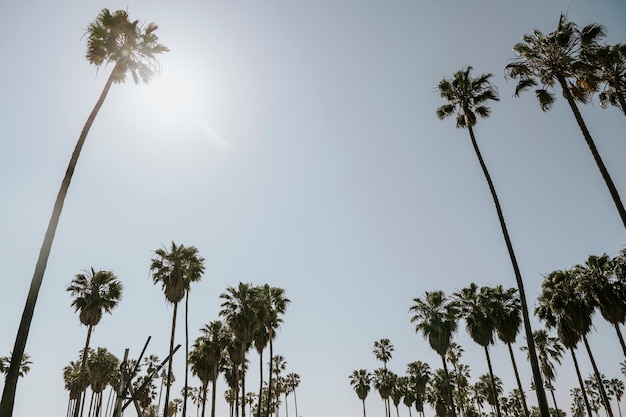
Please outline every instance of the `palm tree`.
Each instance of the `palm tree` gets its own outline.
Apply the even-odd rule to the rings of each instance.
[[[237,382],[235,386],[241,381],[241,391],[245,396],[245,373],[242,368],[246,361],[246,353],[254,340],[254,336],[259,325],[257,318],[257,309],[258,303],[255,295],[255,291],[251,284],[244,283],[240,282],[237,288],[230,286],[227,288],[226,293],[222,293],[220,297],[223,301],[219,315],[224,318],[226,323],[232,331],[235,341],[237,351],[241,355],[239,364],[243,365],[242,366],[241,380],[239,376],[238,367],[235,368],[235,378]],[[235,397],[236,409],[236,415],[239,416],[239,396],[237,392]],[[241,407],[242,417],[245,417],[245,407]]]
[[[620,416],[621,417],[622,415],[620,403],[623,397],[625,389],[624,383],[620,380],[616,378],[612,378],[608,383],[611,391],[615,396]]]
[[[453,384],[451,379],[444,369],[437,369],[433,374],[426,396],[427,400],[434,408],[436,417],[448,417],[450,412],[454,413],[454,406],[451,402],[452,396]]]
[[[92,415],[95,417],[99,417],[102,409],[102,393],[107,385],[112,385],[117,380],[117,372],[119,360],[105,348],[100,347],[89,356],[88,366],[89,374],[89,379],[92,392],[92,397],[96,399],[91,401],[95,403],[95,409]]]
[[[385,369],[386,369],[386,363],[392,358],[392,354],[394,350],[394,346],[391,343],[389,339],[384,338],[374,342],[373,352],[377,360],[382,361]]]
[[[30,372],[30,365],[32,365],[32,361],[30,359],[30,355],[24,353],[20,362],[18,377],[23,377]],[[8,371],[12,356],[12,352],[10,352],[9,356],[0,357],[0,373],[5,375]]]
[[[103,9],[94,22],[90,24],[87,31],[88,39],[87,61],[99,67],[113,62],[114,67],[95,106],[89,116],[81,132],[67,169],[55,202],[53,210],[35,268],[13,350],[16,355],[8,370],[0,408],[0,417],[8,417],[12,415],[19,371],[20,359],[24,352],[36,302],[64,202],[80,153],[90,129],[113,83],[123,83],[129,72],[136,83],[149,81],[159,69],[155,56],[169,50],[158,42],[158,38],[155,32],[158,26],[152,23],[140,27],[138,20],[130,21],[126,11],[120,10],[112,13],[107,9]]]
[[[415,361],[408,364],[406,372],[408,374],[410,383],[414,389],[416,398],[415,401],[416,411],[420,412],[423,416],[424,411],[423,407],[425,399],[427,387],[431,377],[430,368],[429,364],[421,361]]]
[[[592,417],[592,412],[578,364],[575,352],[576,346],[581,339],[583,334],[587,334],[592,327],[591,316],[594,309],[575,290],[576,283],[572,272],[568,270],[554,271],[546,276],[542,284],[542,291],[538,299],[538,303],[534,313],[545,323],[548,328],[556,328],[558,337],[564,347],[570,350],[574,364],[584,402],[588,413],[588,417]]]
[[[366,417],[365,401],[369,392],[371,388],[372,374],[365,369],[360,369],[358,370],[354,370],[350,376],[350,383],[352,386],[358,397],[362,401],[363,411],[364,417]]]
[[[496,313],[493,307],[493,299],[490,295],[489,287],[482,287],[479,292],[478,286],[472,282],[469,287],[464,288],[453,295],[458,305],[463,318],[465,319],[466,329],[472,340],[483,347],[485,353],[491,380],[491,385],[492,395],[496,400],[494,403],[497,417],[501,417],[501,413],[498,398],[496,391],[496,384],[491,362],[488,346],[494,343],[494,337],[496,322]]]
[[[374,371],[372,379],[373,384],[374,388],[378,390],[381,397],[385,405],[385,413],[386,417],[390,417],[391,412],[388,400],[394,388],[397,377],[397,375],[385,368],[379,368]]]
[[[77,274],[66,289],[74,299],[71,304],[79,314],[80,323],[87,326],[87,335],[82,357],[81,368],[84,375],[87,370],[87,363],[89,346],[93,328],[100,322],[103,312],[111,314],[112,310],[116,307],[122,298],[123,285],[111,271],[96,271],[92,268],[82,274]],[[78,416],[80,407],[76,407],[74,416]]]
[[[300,377],[298,374],[294,373],[290,373],[285,376],[286,383],[290,391],[294,394],[295,416],[299,417],[297,409],[297,405],[296,388],[299,386],[300,382]]]
[[[230,339],[228,332],[221,321],[215,320],[204,326],[200,330],[203,335],[197,339],[201,345],[199,349],[202,355],[201,371],[208,371],[212,385],[212,400],[211,417],[215,417],[216,393],[216,385],[219,373],[221,372],[222,367],[227,345]],[[205,387],[204,398],[203,402],[206,402],[206,389]],[[202,415],[204,417],[204,403]]]
[[[273,287],[265,284],[259,288],[257,294],[257,300],[260,305],[260,311],[259,318],[261,321],[260,331],[267,334],[267,339],[269,343],[269,352],[270,356],[269,365],[269,375],[268,392],[265,410],[269,413],[273,387],[272,382],[273,373],[271,367],[273,359],[273,341],[276,335],[277,330],[283,321],[282,318],[290,301],[285,295],[285,290],[278,287]],[[260,354],[260,391],[259,398],[261,398],[261,392],[263,384],[262,369],[262,348]],[[260,337],[264,338],[266,334],[262,334]],[[259,412],[263,408],[259,406]]]
[[[588,302],[592,305],[598,308],[603,318],[613,325],[625,357],[626,357],[626,346],[619,325],[626,322],[626,281],[620,279],[616,274],[621,274],[624,266],[619,264],[623,262],[621,255],[615,258],[611,258],[606,253],[600,256],[590,255],[587,260],[583,265],[576,265],[574,268],[578,276],[579,282],[578,290],[582,291]]]
[[[493,74],[484,74],[474,79],[470,74],[472,67],[468,66],[466,69],[456,72],[451,80],[444,79],[437,85],[441,96],[448,102],[437,109],[436,115],[442,120],[456,114],[456,128],[467,128],[475,152],[491,193],[514,273],[520,298],[524,327],[529,351],[531,356],[531,366],[534,380],[537,387],[536,393],[542,417],[549,417],[549,412],[538,364],[532,341],[532,332],[523,281],[498,197],[490,175],[479,148],[474,134],[473,127],[477,121],[476,115],[486,119],[490,114],[490,108],[486,105],[490,100],[499,101],[496,87],[489,81]]]
[[[193,246],[186,247],[183,245],[177,245],[172,241],[170,251],[163,248],[157,249],[154,256],[151,261],[150,269],[154,284],[161,284],[166,300],[174,306],[173,310],[171,336],[170,339],[169,354],[173,356],[177,311],[178,303],[184,298],[188,291],[191,283],[199,281],[204,271],[204,258],[199,256],[197,248]],[[173,357],[170,357],[168,365],[168,383],[166,384],[165,407],[164,417],[168,416],[169,408],[170,382],[172,371]],[[186,366],[188,362],[186,357]]]
[[[68,417],[73,416],[77,407],[79,407],[81,394],[88,386],[88,381],[81,370],[81,363],[78,361],[71,361],[69,365],[64,368],[63,372],[64,384],[65,388],[69,393],[68,407],[66,415]]]
[[[411,322],[417,322],[416,327],[416,332],[422,332],[423,336],[428,340],[430,347],[438,353],[441,357],[446,381],[449,380],[449,376],[445,356],[450,346],[454,334],[457,330],[458,308],[454,303],[450,303],[442,290],[441,291],[426,292],[424,298],[413,298],[415,304],[409,308],[412,313]],[[452,416],[456,417],[454,402],[450,391],[448,400],[451,407]]]
[[[576,101],[587,102],[590,96],[589,90],[578,86],[584,83],[594,68],[586,63],[581,53],[588,46],[596,44],[605,34],[602,26],[595,24],[588,25],[580,29],[572,22],[568,22],[565,14],[560,15],[557,30],[546,35],[535,28],[532,35],[527,34],[523,36],[523,42],[518,43],[512,48],[519,56],[504,68],[509,78],[519,79],[515,92],[516,96],[527,89],[542,85],[534,90],[542,111],[549,111],[556,99],[554,92],[556,85],[558,84],[571,109],[610,193],[625,228],[626,226],[626,212],[618,192],[579,111]]]
[[[476,384],[478,387],[478,389],[483,391],[483,396],[490,405],[497,410],[499,407],[499,398],[503,391],[502,382],[499,377],[486,374],[480,376]]]
[[[518,387],[519,392],[521,399],[521,404],[524,412],[524,416],[530,417],[525,394],[520,378],[512,346],[515,342],[522,323],[521,312],[521,304],[515,288],[510,288],[505,291],[501,285],[497,285],[491,289],[491,295],[493,296],[494,306],[497,310],[495,327],[498,338],[507,345]]]
[[[559,409],[556,402],[553,383],[556,378],[556,372],[554,362],[560,365],[564,349],[558,338],[550,336],[547,331],[543,329],[540,329],[533,332],[533,338],[538,354],[538,356],[541,367],[542,374],[550,390],[554,405],[555,410]]]

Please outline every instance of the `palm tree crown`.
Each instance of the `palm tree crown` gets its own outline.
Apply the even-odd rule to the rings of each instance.
[[[103,312],[111,313],[112,309],[115,308],[122,298],[123,285],[111,271],[95,271],[92,267],[89,271],[85,271],[85,273],[76,275],[67,289],[74,298],[71,304],[79,314],[79,319],[82,324],[86,326],[96,326],[101,319]]]

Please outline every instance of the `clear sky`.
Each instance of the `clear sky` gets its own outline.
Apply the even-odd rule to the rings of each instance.
[[[402,375],[410,361],[423,360],[438,368],[440,361],[410,322],[412,299],[435,289],[451,293],[470,284],[516,286],[490,194],[465,130],[455,129],[454,120],[438,121],[434,110],[443,103],[435,91],[438,81],[471,64],[475,74],[492,72],[502,100],[492,105],[492,117],[478,122],[476,135],[498,191],[525,282],[530,306],[534,305],[544,274],[582,262],[591,254],[617,254],[624,246],[626,234],[602,179],[570,111],[560,94],[552,112],[542,113],[532,92],[514,99],[514,82],[504,79],[503,67],[514,57],[512,46],[536,27],[546,33],[555,29],[561,11],[578,24],[601,23],[607,28],[609,43],[626,42],[626,4],[621,0],[476,0],[160,1],[37,1],[0,3],[0,261],[2,265],[0,313],[0,356],[11,350],[52,205],[78,135],[103,86],[111,68],[97,70],[85,61],[85,29],[102,8],[127,9],[131,18],[159,24],[158,36],[172,51],[161,58],[162,76],[149,85],[114,85],[89,134],[68,195],[44,279],[26,349],[34,362],[30,374],[19,382],[14,416],[63,415],[67,402],[61,369],[77,357],[86,336],[65,289],[74,275],[89,267],[113,270],[125,286],[124,299],[112,316],[105,315],[93,334],[91,346],[104,346],[121,358],[126,347],[136,357],[150,335],[149,352],[166,357],[172,309],[150,277],[149,264],[154,250],[174,242],[196,246],[206,259],[206,275],[191,291],[190,330],[194,339],[202,325],[217,318],[222,291],[240,281],[283,287],[291,301],[274,349],[288,360],[287,371],[301,375],[297,408],[302,417],[359,416],[362,407],[347,378],[354,369],[380,367],[372,353],[373,341],[388,337],[397,349],[388,367]],[[581,111],[619,191],[626,200],[626,118],[615,108],[601,109],[597,101]],[[602,373],[619,378],[620,351],[614,331],[598,317],[590,341]],[[475,378],[487,372],[482,349],[468,338],[462,325],[457,336]],[[565,356],[556,384],[560,405],[569,411],[569,390],[576,386],[570,358]],[[495,371],[508,393],[515,385],[504,345],[492,347]],[[379,394],[371,391],[366,405],[371,416],[384,413]],[[592,370],[583,350],[578,356],[585,376]],[[174,363],[178,381],[182,381],[183,361],[179,354]],[[524,385],[530,386],[529,366],[520,366]],[[183,320],[178,325],[177,342],[184,343]],[[218,413],[226,414],[225,402],[219,401]],[[516,349],[520,365],[526,355]],[[220,400],[225,384],[218,385]]]

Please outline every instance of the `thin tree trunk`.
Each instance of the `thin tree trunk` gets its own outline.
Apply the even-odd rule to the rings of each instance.
[[[189,345],[189,340],[188,317],[189,291],[187,289],[185,300],[185,341],[186,345],[185,366],[184,396],[183,403],[182,416],[187,417],[187,410],[188,388],[188,383]]]
[[[2,398],[0,402],[0,417],[12,417],[21,360],[24,353],[35,307],[38,295],[46,268],[47,263],[67,192],[81,151],[89,131],[99,110],[103,104],[113,82],[113,75],[117,68],[117,64],[108,79],[99,98],[89,116],[81,132],[69,163],[55,202],[53,210],[35,268],[16,338],[11,361],[6,375]]]
[[[626,210],[622,202],[619,194],[606,167],[586,126],[565,79],[562,77],[557,77],[563,91],[563,93],[568,102],[586,142],[592,154],[598,168],[608,188],[623,224],[626,229]]]
[[[297,400],[295,387],[293,391],[294,397],[295,410],[296,416],[294,417],[299,417],[297,409]]]
[[[93,326],[89,325],[87,334],[85,346],[83,350],[83,356],[82,354],[81,364],[80,377],[82,381],[85,381],[87,377],[86,373],[87,369],[88,352]],[[74,417],[77,417],[82,414],[83,410],[87,386],[79,394],[77,405],[78,403],[80,407],[77,406],[74,411]],[[80,400],[82,396],[82,401]]]
[[[170,356],[168,364],[168,371],[166,385],[165,403],[164,408],[164,412],[163,416],[168,417],[169,409],[169,400],[171,385],[172,370],[174,345],[175,333],[176,320],[178,303],[174,303],[173,313],[172,320],[172,328],[171,333],[169,354]]]
[[[201,417],[205,417],[205,408],[206,406],[208,382],[207,383],[203,383],[202,392],[202,408]]]
[[[609,417],[613,417],[613,414],[604,385],[602,381],[600,373],[598,369],[587,339],[585,335],[582,338],[589,356],[599,388],[600,394],[605,408],[607,412]]]
[[[269,371],[268,395],[266,401],[266,417],[269,417],[270,413],[270,401],[272,394],[272,372],[273,350],[273,327],[271,323],[268,327],[269,337],[270,358],[269,363]]]
[[[527,405],[525,393],[522,386],[514,354],[511,343],[507,343],[508,348],[512,363],[516,380],[522,401],[522,404],[525,417],[530,417]]]
[[[560,416],[559,411],[559,409],[557,405],[554,393],[554,389],[550,389],[551,395],[553,400],[554,408],[556,413],[556,417],[558,417]]]
[[[586,389],[580,371],[575,353],[573,346],[570,350],[575,367],[576,372],[584,402],[587,409],[588,417],[592,417],[593,416],[592,412],[586,392]]]
[[[451,387],[449,385],[449,375],[446,362],[445,359],[445,355],[441,355],[443,366],[444,372],[446,379],[446,391],[447,391],[449,395],[449,399],[452,413],[452,417],[456,417],[456,411]]]
[[[472,144],[486,180],[488,184],[496,209],[503,235],[512,265],[519,293],[520,300],[527,345],[536,391],[539,409],[542,417],[550,417],[548,405],[540,371],[533,339],[523,281],[516,258],[496,191],[487,168],[480,151],[470,123],[465,115]]]
[[[261,417],[261,407],[262,397],[263,375],[263,348],[259,353],[259,366],[260,382],[258,399],[257,416],[257,417]]]
[[[620,327],[619,328],[619,323],[614,323],[614,325],[619,341],[623,351],[625,358],[626,356],[626,345],[623,338]]]
[[[211,417],[215,417],[216,401],[216,393],[217,371],[217,366],[216,368],[213,375],[212,384],[212,402]]]
[[[364,417],[366,417],[365,399],[362,400],[363,409],[363,413]],[[297,415],[296,417],[298,417]]]
[[[492,394],[495,402],[495,406],[496,412],[497,417],[502,417],[501,414],[499,403],[498,393],[496,388],[494,375],[490,358],[488,347],[484,345],[484,349],[486,356],[491,382]]]

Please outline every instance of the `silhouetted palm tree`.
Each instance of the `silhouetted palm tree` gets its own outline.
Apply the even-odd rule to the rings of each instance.
[[[8,369],[0,407],[0,417],[8,417],[12,415],[19,371],[20,359],[24,353],[34,310],[64,202],[81,151],[89,131],[113,83],[121,83],[125,81],[127,73],[131,75],[135,83],[148,82],[160,68],[155,56],[169,50],[158,42],[158,38],[155,32],[158,26],[152,22],[142,27],[137,20],[131,22],[126,11],[119,10],[112,13],[107,9],[103,9],[87,29],[87,60],[98,68],[102,65],[114,64],[113,69],[96,104],[90,114],[81,132],[69,163],[57,197],[35,268],[13,350],[17,356]]]

